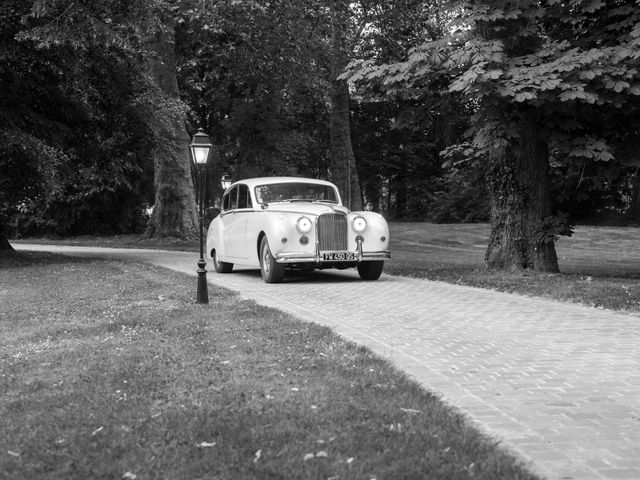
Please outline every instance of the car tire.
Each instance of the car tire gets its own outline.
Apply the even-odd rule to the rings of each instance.
[[[359,275],[362,280],[371,281],[378,280],[382,273],[384,265],[384,261],[365,261],[358,264],[357,268]]]
[[[218,261],[217,258],[215,250],[212,250],[212,259],[215,271],[218,273],[228,273],[232,272],[233,267],[233,263]]]
[[[261,273],[263,280],[267,283],[280,283],[283,279],[285,271],[285,266],[276,262],[275,257],[272,255],[266,236],[261,240],[260,253],[260,261]]]

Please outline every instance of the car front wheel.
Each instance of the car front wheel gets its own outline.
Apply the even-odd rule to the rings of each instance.
[[[357,268],[359,275],[362,280],[371,281],[378,280],[383,270],[384,265],[384,261],[379,261],[365,261],[358,264]]]
[[[217,260],[217,256],[215,250],[213,250],[212,253],[212,259],[215,271],[218,273],[229,273],[232,271],[233,267],[233,263],[224,262],[220,261]]]
[[[267,283],[278,283],[282,281],[285,271],[285,265],[277,263],[271,252],[266,236],[261,240],[260,255],[260,262],[262,278]]]

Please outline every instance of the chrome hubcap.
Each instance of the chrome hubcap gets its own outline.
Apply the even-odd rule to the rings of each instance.
[[[268,276],[270,268],[270,262],[269,264],[270,258],[270,251],[268,245],[269,244],[265,244],[263,250],[263,269]]]

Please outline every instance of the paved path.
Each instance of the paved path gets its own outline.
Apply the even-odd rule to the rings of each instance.
[[[282,284],[264,285],[257,271],[238,271],[227,275],[208,272],[209,282],[240,292],[241,296],[291,313],[300,319],[327,325],[343,336],[364,345],[391,361],[431,391],[440,393],[444,399],[468,415],[477,425],[521,456],[532,470],[551,479],[640,479],[640,317],[563,303],[429,281],[386,276],[375,282],[361,282],[355,272],[317,272],[304,279],[292,278]],[[101,254],[147,261],[195,275],[197,254],[135,250],[128,251],[100,249]],[[86,254],[87,249],[64,247],[67,253]],[[50,247],[16,245],[20,248],[54,250]]]

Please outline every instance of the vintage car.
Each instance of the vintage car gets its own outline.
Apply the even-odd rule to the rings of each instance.
[[[387,223],[381,215],[372,211],[351,212],[343,205],[337,187],[328,181],[293,177],[266,177],[248,179],[235,182],[224,192],[221,212],[210,224],[207,236],[206,251],[218,273],[228,273],[232,271],[234,264],[259,268],[266,283],[277,283],[282,281],[286,269],[295,269],[308,272],[317,269],[336,268],[340,269],[355,268],[363,280],[377,280],[382,272],[385,259],[391,258],[388,250],[389,232]]]

